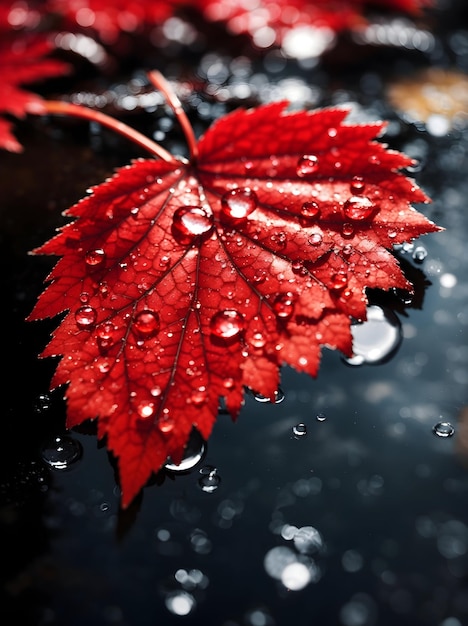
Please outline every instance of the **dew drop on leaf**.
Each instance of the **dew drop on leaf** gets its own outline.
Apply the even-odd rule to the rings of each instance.
[[[158,420],[157,425],[158,427],[161,432],[166,434],[171,432],[173,429],[175,424],[173,419],[167,415],[164,415]]]
[[[141,402],[137,407],[137,412],[140,418],[144,419],[148,419],[149,418],[153,415],[154,411],[154,404],[151,402],[144,401],[146,402]]]
[[[63,470],[67,469],[81,458],[82,454],[82,447],[79,441],[69,436],[65,435],[63,436],[57,436],[43,446],[41,450],[41,455],[44,462],[50,467],[57,470]]]
[[[342,235],[345,237],[352,237],[354,234],[354,227],[351,223],[347,222],[344,222],[342,226]]]
[[[148,339],[154,336],[158,333],[160,326],[159,315],[155,312],[146,309],[137,313],[134,319],[132,328],[134,333],[138,339],[143,340]]]
[[[362,177],[358,176],[354,176],[350,184],[350,191],[354,194],[360,194],[364,192],[365,188],[365,183]]]
[[[303,437],[307,435],[307,426],[303,423],[299,423],[295,425],[294,425],[292,429],[293,434],[294,438],[298,439]]]
[[[345,216],[349,219],[359,221],[367,219],[371,216],[375,209],[375,207],[371,200],[365,196],[353,196],[346,200],[343,208]]]
[[[106,350],[112,345],[115,331],[115,328],[113,324],[109,322],[104,322],[98,326],[96,333],[97,337],[97,341],[98,345],[101,350]]]
[[[316,172],[319,167],[319,163],[318,158],[314,155],[302,155],[298,161],[296,169],[297,175],[300,177],[306,177]]]
[[[224,339],[230,339],[236,337],[244,330],[245,324],[243,316],[237,311],[233,309],[227,309],[217,312],[212,318],[210,324],[210,332],[216,337]]]
[[[339,291],[343,289],[347,286],[348,280],[347,276],[345,272],[340,271],[332,274],[331,279],[331,288],[336,291]]]
[[[313,219],[319,216],[320,210],[319,204],[313,201],[307,201],[309,202],[304,202],[301,208],[301,217],[307,219]]]
[[[196,238],[206,236],[210,233],[213,227],[213,216],[204,209],[196,206],[184,206],[178,208],[174,213],[172,227],[172,233],[177,242],[183,245],[187,245],[193,242]]]
[[[236,188],[224,194],[221,200],[221,209],[223,216],[231,220],[244,220],[257,208],[258,200],[255,192],[248,188]]]
[[[191,404],[198,407],[202,406],[206,402],[208,395],[205,387],[203,385],[197,389],[193,390],[191,394],[189,399]]]
[[[316,246],[321,244],[323,239],[321,234],[317,232],[315,232],[310,235],[308,239],[308,243],[313,246]]]
[[[77,326],[81,329],[88,329],[94,325],[96,321],[97,317],[97,313],[95,309],[90,306],[81,306],[75,313],[75,319]]]
[[[273,303],[272,307],[276,315],[281,319],[285,321],[291,318],[294,312],[295,296],[292,292],[285,292],[277,295]]]
[[[85,258],[86,265],[90,268],[94,269],[103,266],[106,258],[106,252],[101,248],[89,251],[86,255]]]
[[[454,434],[455,430],[452,425],[448,422],[441,421],[435,424],[433,428],[433,433],[437,436],[442,438],[446,438],[450,437]]]

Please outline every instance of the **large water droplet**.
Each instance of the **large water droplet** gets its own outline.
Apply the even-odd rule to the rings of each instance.
[[[184,455],[182,461],[178,464],[173,463],[170,457],[165,464],[164,468],[169,471],[175,473],[181,473],[189,471],[195,467],[204,457],[206,452],[206,443],[199,432],[194,428],[185,447]]]
[[[320,207],[316,202],[312,201],[308,201],[303,203],[301,210],[301,217],[307,220],[311,220],[317,218],[320,213]]]
[[[442,421],[435,424],[433,428],[433,433],[437,436],[442,438],[446,438],[450,437],[454,434],[455,430],[453,426],[448,422]]]
[[[174,212],[172,228],[172,233],[175,239],[183,245],[187,245],[193,242],[196,238],[206,236],[210,233],[213,227],[213,215],[203,208],[195,206],[184,206],[179,208]]]
[[[97,318],[97,313],[95,309],[90,306],[81,306],[75,313],[75,319],[77,326],[81,329],[88,329],[92,327],[95,323]]]
[[[257,208],[258,200],[255,192],[248,188],[236,188],[224,194],[221,200],[221,209],[224,216],[230,220],[244,220]]]
[[[141,340],[149,339],[157,334],[160,327],[159,316],[157,313],[150,310],[145,309],[136,313],[133,323],[132,329],[137,338]]]
[[[216,337],[224,339],[230,339],[236,337],[244,330],[245,324],[243,316],[237,311],[233,309],[227,309],[217,312],[212,318],[210,324],[210,332]]]
[[[82,454],[82,447],[80,442],[69,436],[66,435],[62,436],[57,436],[43,446],[41,452],[42,458],[47,465],[56,470],[63,470],[67,469],[81,458]]]
[[[314,155],[303,155],[298,161],[296,170],[298,177],[305,177],[314,173],[319,169],[319,163],[318,158]]]
[[[105,251],[101,248],[92,250],[86,254],[85,259],[86,265],[90,268],[95,269],[102,266],[104,264],[106,257]]]
[[[389,309],[382,308],[375,305],[367,307],[367,320],[361,323],[352,324],[351,329],[353,340],[353,351],[355,356],[343,359],[348,365],[379,364],[385,363],[392,357],[400,346],[402,339],[402,333],[400,320],[394,312]]]
[[[291,318],[292,314],[293,316],[295,301],[295,295],[291,292],[285,292],[278,295],[273,302],[272,307],[276,315],[281,319],[285,321]]]
[[[375,207],[371,200],[365,196],[351,196],[344,204],[343,210],[346,217],[351,220],[360,221],[367,219],[371,216],[375,209]]]

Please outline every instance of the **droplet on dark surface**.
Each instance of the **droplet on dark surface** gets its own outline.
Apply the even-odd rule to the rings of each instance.
[[[433,433],[437,436],[443,438],[447,438],[453,436],[455,429],[449,422],[441,421],[434,425],[433,429]]]
[[[41,457],[46,464],[53,469],[58,470],[65,470],[78,461],[82,456],[82,447],[79,441],[67,435],[55,437],[44,445],[41,450]]]
[[[298,439],[303,437],[307,435],[307,426],[303,423],[298,423],[292,427],[292,431],[294,436],[294,438]]]
[[[402,338],[401,322],[395,313],[389,309],[374,305],[367,307],[367,321],[350,325],[353,338],[353,348],[354,356],[350,358],[344,358],[345,363],[355,366],[367,364],[380,364],[384,363],[393,356],[401,344]]]
[[[181,473],[186,472],[194,468],[204,457],[206,453],[206,443],[199,432],[194,428],[186,445],[184,455],[182,460],[179,464],[175,464],[170,458],[165,463],[164,468],[169,471],[175,473]]]
[[[210,466],[205,466],[200,469],[201,476],[198,481],[198,484],[202,491],[206,493],[213,493],[218,488],[221,481],[221,478],[216,467]]]

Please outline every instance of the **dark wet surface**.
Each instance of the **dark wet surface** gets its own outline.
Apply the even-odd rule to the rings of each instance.
[[[128,511],[121,513],[112,460],[90,426],[71,433],[64,430],[65,412],[60,391],[47,393],[54,361],[37,359],[57,321],[25,323],[52,262],[48,258],[28,256],[28,251],[46,241],[63,222],[61,212],[130,159],[142,155],[125,141],[78,121],[38,120],[19,123],[16,131],[26,150],[20,155],[0,154],[3,362],[0,531],[2,596],[0,607],[1,623],[61,626],[184,624],[211,626],[465,626],[468,622],[468,295],[467,266],[468,128],[462,124],[445,132],[439,119],[423,125],[401,114],[385,99],[386,87],[396,77],[427,67],[468,70],[468,26],[465,6],[456,3],[430,25],[436,34],[436,46],[427,53],[396,46],[371,46],[345,41],[313,69],[291,61],[238,58],[233,41],[207,60],[207,50],[158,58],[157,67],[175,77],[179,69],[189,74],[191,57],[200,78],[222,79],[227,92],[220,100],[206,92],[183,99],[197,133],[229,108],[295,94],[297,106],[352,103],[351,120],[389,119],[385,142],[421,160],[411,175],[433,200],[432,205],[416,207],[446,230],[423,238],[414,246],[395,251],[417,290],[412,302],[402,300],[402,294],[372,294],[372,302],[387,311],[402,336],[387,361],[351,367],[335,352],[325,351],[319,376],[315,381],[286,367],[282,374],[283,400],[275,404],[261,402],[250,393],[237,423],[221,413],[199,463],[190,471],[158,476]],[[182,150],[182,137],[166,109],[125,111],[115,98],[102,108],[120,114],[147,134],[155,133],[167,149]],[[102,94],[107,81],[85,65],[79,80],[66,83],[67,93]],[[137,53],[112,83],[125,85],[140,67]],[[45,96],[57,97],[58,83]]]

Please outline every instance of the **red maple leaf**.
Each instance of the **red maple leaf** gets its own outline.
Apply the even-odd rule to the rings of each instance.
[[[413,160],[377,141],[386,124],[346,125],[347,110],[336,108],[288,113],[286,101],[247,110],[240,109],[218,120],[197,143],[180,105],[159,73],[150,73],[151,81],[165,93],[184,127],[191,153],[190,160],[178,159],[115,120],[85,108],[64,103],[47,103],[49,112],[77,115],[98,121],[126,134],[161,158],[139,159],[124,167],[65,213],[74,219],[34,253],[61,256],[29,319],[34,320],[66,313],[42,356],[62,355],[51,386],[67,385],[67,425],[71,428],[90,418],[98,418],[98,437],[107,439],[108,448],[118,457],[123,507],[127,505],[169,457],[177,464],[183,459],[185,445],[193,427],[208,439],[217,415],[220,396],[234,419],[240,413],[245,385],[272,399],[278,387],[280,366],[285,363],[316,377],[322,345],[352,355],[351,318],[366,319],[366,287],[412,289],[389,248],[440,229],[410,205],[429,201],[424,192],[398,170],[411,164]]]
[[[68,67],[65,63],[47,56],[52,51],[54,47],[50,40],[44,35],[17,29],[28,27],[32,19],[26,8],[17,3],[3,2],[0,8],[0,114],[12,115],[17,118],[23,118],[27,112],[40,112],[41,106],[41,99],[39,95],[21,88],[21,86],[64,74],[68,71]],[[6,117],[0,117],[0,147],[17,153],[23,148],[11,132],[12,122]]]

